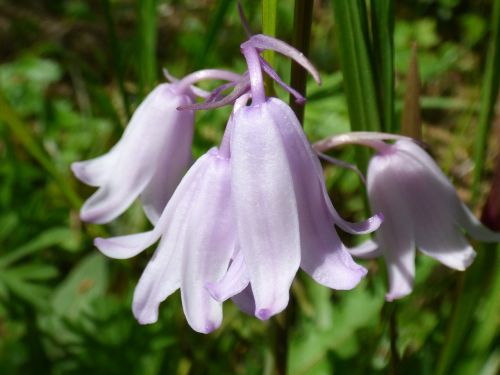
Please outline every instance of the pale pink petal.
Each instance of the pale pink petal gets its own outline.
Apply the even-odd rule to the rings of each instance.
[[[132,306],[132,310],[135,317],[141,324],[148,324],[155,323],[158,318],[158,310],[160,303],[180,287],[182,260],[182,254],[179,250],[178,246],[183,245],[182,242],[173,243],[172,239],[181,240],[184,233],[182,225],[174,224],[171,229],[177,231],[170,236],[167,234],[161,241],[153,257],[148,264],[141,277],[135,289]]]
[[[288,159],[277,125],[282,119],[276,116],[272,107],[272,102],[268,101],[261,105],[241,108],[234,115],[234,126],[231,139],[232,167],[233,169],[232,184],[238,239],[243,253],[256,303],[256,316],[264,320],[286,308],[289,297],[289,289],[300,262],[300,249],[299,226],[295,193]]]
[[[186,220],[187,224],[186,232],[188,236],[185,241],[181,282],[181,297],[186,318],[191,327],[197,332],[208,333],[219,327],[222,321],[222,303],[212,298],[204,286],[210,280],[219,280],[226,273],[236,242],[233,213],[231,204],[230,171],[229,160],[219,157],[214,150],[211,154],[211,162],[197,193],[194,198]]]
[[[182,113],[176,109],[180,105],[190,102],[189,97],[176,94],[172,91],[170,85],[162,84],[152,91],[135,112],[122,138],[112,151],[112,156],[102,159],[88,165],[78,164],[72,168],[81,175],[85,175],[86,168],[94,171],[95,175],[85,177],[86,180],[95,184],[99,182],[100,188],[86,201],[81,210],[81,220],[99,223],[104,223],[112,220],[125,211],[143,190],[147,187],[158,168],[174,171],[172,178],[180,178],[179,171],[187,167],[184,156],[185,152],[184,147],[189,149],[192,132],[192,115]],[[165,194],[160,201],[158,194],[150,194],[156,198],[146,199],[148,207],[153,204],[157,213],[160,205],[168,200],[172,191],[165,191]],[[166,153],[172,156],[171,143],[178,139],[182,141],[177,149],[182,157],[177,158],[177,153],[169,158],[165,157]],[[166,174],[161,174],[159,178],[164,179]],[[106,173],[107,179],[103,180]],[[167,143],[169,150],[165,148]]]
[[[130,258],[138,254],[157,241],[159,237],[154,231],[147,232],[123,236],[108,238],[94,238],[94,245],[106,256],[117,259],[123,259]]]
[[[143,233],[107,238],[95,238],[94,245],[107,256],[118,259],[122,259],[132,257],[154,244],[167,229],[174,217],[179,205],[183,200],[190,199],[196,186],[198,181],[204,177],[207,169],[207,156],[203,155],[189,171],[182,180],[174,194],[160,217],[153,230]]]
[[[364,268],[356,264],[348,254],[335,231],[334,220],[331,216],[323,194],[324,184],[323,175],[319,176],[317,170],[318,158],[313,152],[297,119],[291,109],[283,102],[278,99],[273,98],[268,100],[273,106],[274,115],[283,120],[278,123],[278,127],[284,142],[292,174],[299,213],[301,248],[301,268],[311,275],[317,282],[331,288],[340,289],[351,289],[357,285],[366,272]]]
[[[438,260],[449,267],[463,271],[473,261],[475,253],[464,237],[463,233],[456,223],[456,205],[460,204],[454,190],[448,191],[449,184],[443,184],[444,178],[436,178],[435,174],[427,163],[421,161],[427,159],[422,156],[418,159],[399,152],[394,158],[399,158],[399,162],[405,169],[400,176],[401,180],[400,189],[405,192],[408,206],[412,216],[416,244],[420,251]]]
[[[71,163],[71,169],[74,175],[81,181],[87,185],[96,187],[105,183],[109,178],[110,173],[112,172],[113,168],[119,157],[120,152],[119,141],[109,152],[99,157],[85,161]]]
[[[249,280],[243,256],[243,254],[238,250],[233,258],[232,262],[224,276],[217,282],[207,282],[205,287],[213,298],[218,301],[222,302],[230,298],[239,293],[248,286]]]
[[[186,253],[188,239],[195,234],[187,232],[190,228],[188,219],[196,197],[201,188],[210,163],[209,155],[203,155],[192,167],[181,182],[172,199],[167,205],[155,228],[156,233],[162,235],[162,239],[154,255],[142,275],[134,293],[133,308],[134,315],[141,324],[153,323],[157,320],[159,304],[181,286],[182,270],[185,256],[190,256]]]
[[[456,213],[456,219],[458,224],[472,237],[477,240],[485,242],[500,242],[500,233],[491,230],[482,224],[473,214],[466,205],[460,202],[461,203]]]
[[[389,281],[389,290],[386,296],[386,300],[391,301],[405,296],[411,293],[413,286],[415,271],[415,250],[413,224],[407,204],[407,197],[404,191],[405,186],[400,186],[404,182],[405,164],[395,163],[391,156],[383,155],[376,155],[370,162],[367,175],[367,186],[372,211],[383,212],[384,216],[384,221],[376,234],[376,241],[384,255],[388,271]]]
[[[193,133],[194,115],[192,111],[187,110],[177,112],[177,125],[169,127],[170,133],[165,135],[165,141],[161,153],[156,161],[157,167],[152,177],[140,195],[141,202],[145,213],[151,223],[155,224],[158,220],[169,199],[172,195],[187,169],[192,162],[192,157],[191,148]]]

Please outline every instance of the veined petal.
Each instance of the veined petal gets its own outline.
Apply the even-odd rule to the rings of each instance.
[[[192,133],[192,124],[178,124],[179,117],[186,116],[175,109],[190,98],[172,93],[168,84],[162,84],[150,93],[134,114],[120,142],[116,158],[107,169],[108,177],[106,181],[99,180],[101,187],[86,201],[81,210],[81,220],[99,223],[104,223],[112,220],[122,213],[137,197],[146,188],[159,165],[158,160],[164,152],[165,140],[172,136],[176,137],[184,132]],[[183,160],[171,159],[170,164],[182,164]],[[161,168],[170,168],[170,165],[162,165]]]
[[[242,292],[249,284],[249,278],[244,261],[243,254],[238,250],[233,258],[232,262],[224,276],[217,282],[209,282],[205,284],[205,287],[213,298],[218,301],[222,302]]]
[[[355,287],[367,273],[366,269],[354,262],[351,255],[347,251],[335,231],[327,233],[318,233],[318,238],[314,239],[311,235],[309,239],[308,247],[304,249],[302,255],[301,268],[305,271],[317,282],[330,288],[341,290],[349,290]]]
[[[197,185],[197,182],[206,174],[207,156],[203,155],[193,166],[185,176],[180,183],[174,194],[160,217],[153,230],[147,232],[129,235],[106,238],[95,238],[94,245],[104,254],[112,258],[123,259],[133,257],[156,242],[169,226],[174,217],[180,203],[192,196],[193,192]]]
[[[155,323],[158,318],[158,308],[161,302],[163,301],[180,287],[182,260],[182,254],[177,247],[183,243],[173,243],[173,239],[177,240],[182,238],[185,232],[183,226],[184,222],[175,221],[171,228],[177,231],[174,233],[170,232],[163,237],[153,257],[148,264],[139,281],[134,292],[132,308],[133,313],[140,324],[148,324]]]
[[[120,259],[125,259],[133,257],[141,252],[158,240],[159,236],[153,231],[150,231],[141,233],[104,239],[105,238],[98,238],[94,239],[94,245],[105,255],[111,258]]]
[[[277,127],[281,119],[274,114],[273,101],[269,100],[260,105],[240,108],[234,115],[234,128],[232,132],[231,143],[232,166],[233,170],[232,185],[238,238],[247,268],[256,305],[256,317],[265,319],[285,309],[289,298],[289,289],[300,262],[300,245],[298,213],[290,168],[285,148]]]
[[[400,152],[392,157],[399,158],[399,163],[405,167],[400,176],[400,188],[406,193],[407,205],[411,212],[414,228],[416,244],[420,251],[438,260],[449,267],[463,271],[473,261],[475,253],[464,237],[460,229],[456,224],[456,206],[459,202],[454,190],[447,192],[442,189],[449,190],[447,186],[443,186],[443,179],[438,179],[431,170],[418,159],[410,157]]]
[[[405,189],[401,185],[401,178],[406,166],[402,163],[394,163],[393,155],[373,156],[369,164],[367,176],[367,186],[372,211],[384,213],[384,221],[376,234],[376,241],[383,253],[388,271],[389,281],[389,290],[385,297],[387,301],[401,298],[411,293],[413,286],[415,270],[415,250],[413,224],[406,200]]]
[[[309,188],[316,191],[308,193],[315,196],[319,187],[321,194],[324,198],[326,205],[335,224],[348,233],[355,234],[363,234],[370,233],[378,229],[383,219],[383,215],[377,214],[364,221],[357,223],[349,222],[341,217],[332,204],[324,182],[323,171],[320,161],[306,137],[297,119],[289,107],[282,101],[275,98],[271,98],[274,107],[279,108],[284,120],[278,123],[280,126],[280,131],[289,144],[289,158],[294,160],[292,164],[297,165],[301,165],[299,174],[300,184],[314,184],[318,186]],[[305,178],[306,173],[309,177]],[[315,171],[316,177],[313,176]]]
[[[81,181],[87,185],[96,187],[105,183],[109,177],[114,165],[119,158],[120,150],[120,142],[118,142],[109,152],[99,157],[85,161],[75,162],[71,164],[71,169],[74,175]]]
[[[138,321],[142,324],[154,323],[158,316],[158,305],[180,286],[187,241],[192,234],[187,232],[189,225],[188,219],[197,195],[202,187],[204,178],[210,164],[210,160],[207,155],[203,155],[192,167],[181,182],[173,197],[168,204],[154,229],[157,233],[162,235],[162,239],[154,255],[142,275],[134,293],[133,312]]]
[[[156,224],[168,201],[174,192],[179,182],[192,162],[191,144],[192,145],[194,117],[193,111],[186,110],[176,112],[176,123],[168,127],[169,133],[165,135],[165,142],[159,155],[157,161],[157,167],[151,179],[140,196],[144,211],[151,223]],[[182,103],[190,104],[191,100],[184,95]]]
[[[227,270],[236,242],[233,213],[231,203],[230,174],[230,161],[219,156],[214,149],[210,155],[211,163],[200,186],[198,193],[194,196],[191,208],[188,215],[186,233],[188,237],[185,241],[181,282],[181,295],[184,311],[188,322],[195,331],[203,333],[208,333],[219,327],[222,321],[222,303],[213,299],[204,287],[208,280],[219,280]]]
[[[352,289],[366,273],[365,269],[355,263],[345,249],[336,233],[333,221],[326,204],[322,190],[324,183],[323,177],[318,175],[317,169],[318,159],[312,150],[292,110],[281,100],[272,98],[268,101],[273,105],[274,117],[282,119],[278,124],[278,128],[281,134],[291,169],[298,208],[300,227],[301,251],[301,268],[311,275],[317,282],[331,288],[340,289]]]

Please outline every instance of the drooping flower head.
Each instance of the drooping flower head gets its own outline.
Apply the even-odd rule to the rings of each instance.
[[[262,80],[262,69],[274,78],[278,75],[261,59],[259,52],[264,49],[272,49],[295,59],[319,80],[316,70],[298,51],[278,40],[262,35],[256,35],[242,45],[242,51],[247,61],[252,99],[251,106],[243,106],[234,112],[234,121],[231,139],[231,158],[232,170],[231,183],[239,252],[223,281],[208,286],[215,298],[223,300],[243,290],[236,302],[252,308],[252,313],[261,319],[266,319],[284,309],[288,303],[290,286],[297,271],[300,266],[317,281],[329,287],[337,289],[352,289],[367,272],[364,268],[354,263],[335,231],[335,224],[352,233],[365,233],[376,229],[380,223],[380,218],[376,216],[365,223],[357,224],[348,223],[340,217],[331,204],[325,188],[320,164],[304,134],[296,117],[290,107],[279,99],[266,97]]]
[[[106,255],[117,258],[132,257],[162,238],[154,255],[143,274],[134,293],[133,311],[138,321],[145,324],[157,321],[159,304],[180,287],[183,306],[188,322],[196,331],[206,333],[218,327],[222,318],[221,302],[231,297],[245,311],[265,320],[283,310],[288,302],[290,285],[300,266],[317,281],[331,288],[352,289],[367,272],[354,262],[337,235],[334,224],[351,233],[367,233],[377,228],[382,220],[377,215],[363,223],[355,224],[343,220],[334,209],[327,194],[320,164],[291,109],[278,98],[266,98],[262,78],[263,70],[293,93],[259,54],[265,48],[273,49],[297,60],[319,79],[314,68],[298,51],[278,40],[258,34],[241,46],[248,64],[248,71],[238,81],[214,90],[203,103],[183,106],[183,110],[212,108],[236,100],[219,150],[213,149],[199,159],[187,172],[152,230],[144,233],[106,239],[96,238],[95,245]],[[225,97],[220,93],[230,86],[234,86],[233,92]],[[251,94],[251,105],[246,105]]]
[[[106,154],[97,158],[72,164],[73,174],[83,182],[99,188],[83,205],[80,213],[82,220],[97,223],[105,223],[114,219],[126,210],[139,195],[145,212],[151,222],[155,223],[186,170],[192,162],[191,149],[194,121],[194,111],[177,111],[178,107],[193,103],[194,91],[191,84],[201,79],[214,78],[237,80],[241,77],[234,73],[216,70],[203,70],[195,73],[178,82],[159,84],[145,99],[136,110],[120,141]]]
[[[375,235],[375,241],[368,241],[352,251],[353,255],[363,258],[369,258],[381,255],[385,258],[389,279],[389,290],[386,296],[388,301],[404,297],[412,291],[415,272],[415,252],[417,248],[423,253],[434,258],[450,268],[463,271],[474,261],[475,252],[466,239],[464,231],[477,240],[492,242],[500,241],[500,234],[492,231],[483,226],[460,200],[453,186],[430,156],[413,141],[402,139],[391,145],[377,140],[369,139],[370,135],[363,134],[361,142],[376,149],[377,153],[370,161],[367,173],[367,186],[369,202],[373,211],[383,213],[385,220]],[[355,139],[356,135],[349,135],[350,139]]]

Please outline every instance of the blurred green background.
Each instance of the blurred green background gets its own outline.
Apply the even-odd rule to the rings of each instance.
[[[399,374],[434,374],[442,361],[449,363],[446,374],[497,374],[500,367],[499,302],[498,267],[481,265],[490,275],[465,284],[465,291],[476,296],[464,334],[458,343],[449,328],[458,294],[463,293],[464,277],[425,257],[418,257],[415,293],[391,306],[384,304],[385,276],[382,262],[365,262],[371,273],[353,292],[332,291],[315,284],[301,272],[292,288],[293,298],[286,315],[265,323],[242,314],[229,302],[225,304],[223,327],[206,336],[192,332],[184,318],[178,292],[161,305],[159,323],[141,327],[133,318],[130,307],[133,289],[153,250],[127,261],[108,260],[92,246],[92,237],[138,232],[148,227],[141,209],[137,204],[115,222],[105,226],[86,225],[78,220],[78,205],[94,191],[80,183],[70,174],[69,163],[103,154],[118,140],[132,112],[147,92],[164,79],[161,70],[164,66],[177,77],[203,67],[220,67],[242,72],[246,69],[238,47],[245,38],[234,1],[98,0],[0,0],[0,374],[274,374],[276,353],[282,350],[284,329],[288,337],[288,370],[290,374],[383,374],[391,372],[390,316],[397,307],[397,350],[400,355]],[[437,160],[467,202],[470,198],[473,162],[472,158],[493,2],[485,0],[411,0],[395,3],[396,117],[400,116],[412,42],[418,43],[422,91],[423,134]],[[330,1],[315,1],[310,57],[322,74],[323,86],[309,83],[304,129],[312,141],[350,129],[337,52],[336,30]],[[327,167],[325,172],[335,205],[345,217],[355,221],[365,216],[362,184],[353,172]],[[230,108],[197,113],[194,153],[198,156],[219,142]],[[290,42],[293,29],[293,0],[283,0],[278,2],[277,37]],[[495,137],[491,136],[477,211],[489,192],[493,162],[498,150]],[[242,1],[253,30],[262,30],[260,1]],[[287,60],[276,57],[276,68],[288,81],[290,68]],[[354,150],[345,148],[334,155],[351,161]],[[278,87],[278,96],[288,98]]]

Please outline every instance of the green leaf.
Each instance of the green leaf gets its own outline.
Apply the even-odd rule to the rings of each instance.
[[[96,299],[104,295],[106,291],[108,282],[108,273],[107,260],[101,253],[95,253],[87,256],[77,265],[55,291],[52,299],[52,303],[54,310],[57,315],[64,316],[68,318],[76,318],[83,312],[90,308],[90,304]]]
[[[66,198],[73,208],[79,208],[81,204],[81,199],[75,191],[66,176],[57,169],[45,150],[34,136],[29,126],[22,120],[18,114],[3,97],[0,92],[0,123],[5,123],[8,127],[14,136],[23,146],[26,150],[28,154],[36,160],[52,177],[59,187]]]
[[[374,78],[374,68],[371,64],[369,39],[365,5],[364,0],[354,0],[350,1],[340,0],[332,0],[338,42],[341,62],[341,67],[344,79],[344,89],[347,99],[352,131],[378,131],[382,129]]]
[[[210,20],[208,28],[203,45],[198,51],[198,56],[196,59],[196,69],[199,69],[205,66],[208,55],[217,37],[224,28],[224,21],[227,14],[228,9],[232,4],[233,0],[218,0],[216,7]]]
[[[382,130],[386,132],[390,132],[394,131],[394,38],[394,0],[371,0],[371,14],[372,40],[376,73],[379,98],[380,98],[382,125]]]
[[[9,252],[1,257],[0,258],[0,269],[5,268],[11,264],[27,256],[55,245],[59,245],[71,249],[78,247],[79,239],[75,237],[75,233],[67,228],[53,228],[42,233],[36,238],[24,245]]]

